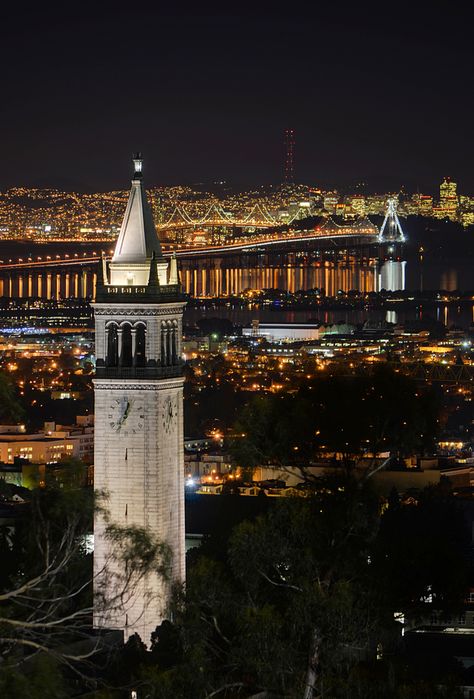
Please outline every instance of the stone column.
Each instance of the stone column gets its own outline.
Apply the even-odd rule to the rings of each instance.
[[[117,342],[118,362],[118,366],[122,366],[123,357],[122,353],[123,349],[123,329],[121,328],[117,328]]]
[[[170,326],[169,330],[170,336],[170,340],[169,344],[170,350],[169,365],[176,365],[176,348],[177,347],[176,342],[177,334],[176,321],[170,321]]]
[[[168,332],[165,321],[163,322],[161,328],[161,364],[165,367],[168,363],[168,345],[167,338]]]
[[[173,361],[173,352],[172,348],[173,334],[173,330],[172,326],[170,322],[168,322],[167,333],[167,365],[172,365]]]
[[[98,347],[96,350],[96,358],[104,359],[106,366],[110,366],[109,345],[109,327],[106,326],[104,330],[105,344],[105,350],[102,354],[102,356],[99,355],[100,350]]]

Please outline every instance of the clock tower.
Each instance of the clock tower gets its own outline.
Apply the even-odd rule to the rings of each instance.
[[[95,441],[94,478],[96,490],[107,493],[106,506],[110,522],[119,526],[144,528],[168,545],[172,554],[171,581],[185,581],[185,557],[183,430],[183,405],[182,316],[185,303],[178,275],[176,257],[166,261],[163,255],[142,181],[142,161],[139,155],[134,160],[134,172],[130,195],[113,257],[108,266],[103,259],[98,279],[94,306],[96,346],[95,407]],[[95,610],[94,623],[97,628],[122,628],[126,638],[137,632],[148,645],[150,635],[167,615],[169,584],[151,573],[133,589],[128,591],[126,602],[112,611]],[[112,599],[116,592],[108,587],[111,550],[106,534],[106,521],[99,512],[94,523],[94,571],[95,593]]]

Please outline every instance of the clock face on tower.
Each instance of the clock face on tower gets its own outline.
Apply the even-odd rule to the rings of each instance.
[[[109,407],[108,416],[109,424],[112,430],[120,436],[127,436],[135,434],[141,431],[144,426],[144,410],[142,400],[130,399],[125,395],[113,400]]]
[[[177,415],[177,407],[176,398],[172,398],[168,396],[164,403],[162,411],[162,425],[165,432],[169,433],[174,422],[174,420]]]

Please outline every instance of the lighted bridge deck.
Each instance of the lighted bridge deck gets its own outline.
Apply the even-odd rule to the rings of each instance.
[[[182,258],[216,255],[223,255],[242,252],[250,252],[262,249],[304,242],[337,239],[357,239],[371,243],[376,242],[378,237],[378,232],[374,227],[365,229],[341,226],[339,230],[321,228],[309,231],[261,235],[225,244],[200,246],[163,246],[165,258],[175,252],[176,256]],[[23,259],[13,262],[1,263],[0,273],[17,270],[23,270],[43,268],[82,267],[97,263],[100,258],[100,253],[82,256],[44,257],[35,259],[31,258]]]

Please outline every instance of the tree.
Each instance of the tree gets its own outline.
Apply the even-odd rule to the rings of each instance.
[[[15,423],[19,422],[23,419],[25,414],[18,398],[15,386],[8,375],[0,371],[0,423]]]
[[[45,488],[33,490],[25,515],[17,524],[11,541],[6,527],[0,529],[2,551],[9,551],[6,563],[0,570],[0,653],[4,662],[0,676],[9,666],[16,667],[31,662],[32,658],[46,656],[81,673],[86,672],[95,655],[103,650],[101,636],[92,629],[92,612],[100,611],[107,615],[127,603],[136,585],[148,574],[166,575],[169,559],[168,547],[138,527],[118,527],[109,522],[107,532],[111,545],[111,554],[104,567],[113,578],[115,593],[106,597],[99,588],[93,600],[92,556],[88,543],[94,509],[97,505],[92,490],[74,487],[57,487],[54,483]]]
[[[456,667],[420,670],[419,665],[400,654],[401,627],[394,619],[394,611],[406,610],[423,588],[422,581],[433,580],[431,572],[443,569],[431,540],[430,522],[446,507],[439,529],[447,527],[446,541],[464,541],[460,530],[447,515],[453,501],[429,490],[425,492],[431,513],[421,503],[418,517],[409,521],[421,561],[420,580],[407,576],[402,544],[386,535],[386,526],[392,531],[391,513],[380,516],[379,501],[370,488],[370,479],[362,482],[345,473],[324,479],[307,497],[283,498],[256,520],[240,524],[229,537],[226,557],[212,555],[212,545],[196,551],[188,575],[186,591],[176,597],[173,619],[159,634],[160,656],[144,665],[139,686],[143,695],[155,699],[173,699],[224,697],[241,698],[265,691],[268,695],[312,699],[326,695],[334,699],[362,698],[455,697]],[[446,605],[463,594],[463,585],[451,585],[446,577],[435,589],[444,591],[439,603]],[[467,571],[462,548],[458,546],[448,559],[458,572]],[[400,504],[394,516],[409,517],[407,513],[418,506]],[[384,659],[377,660],[377,648],[383,649]],[[390,562],[386,567],[378,560],[381,556]]]
[[[455,610],[459,612],[468,589],[468,569],[466,563],[470,541],[461,509],[449,490],[440,485],[426,488],[421,494],[417,505],[403,506],[394,499],[381,521],[381,525],[372,554],[372,565],[379,581],[379,592],[387,598],[387,603],[415,616],[419,612],[426,614],[428,609]]]
[[[227,562],[200,557],[189,573],[185,598],[177,606],[175,615],[183,649],[182,658],[164,677],[161,673],[147,674],[146,692],[155,697],[173,696],[178,697],[247,696],[260,690],[284,696],[313,697],[323,681],[336,682],[337,673],[349,663],[358,645],[368,643],[374,624],[363,582],[367,576],[367,548],[376,519],[377,503],[371,494],[351,480],[341,481],[329,479],[313,497],[282,500],[256,521],[241,523],[230,539]]]
[[[421,391],[411,379],[384,367],[375,369],[374,373],[347,377],[339,375],[320,378],[302,386],[296,394],[276,395],[255,398],[243,410],[233,432],[238,435],[233,444],[234,455],[239,465],[252,469],[256,466],[266,464],[277,466],[298,468],[306,478],[310,477],[307,468],[311,462],[330,452],[347,471],[364,458],[369,476],[381,466],[377,456],[389,450],[393,456],[401,457],[423,450],[432,445],[437,428],[437,403],[429,390]]]

